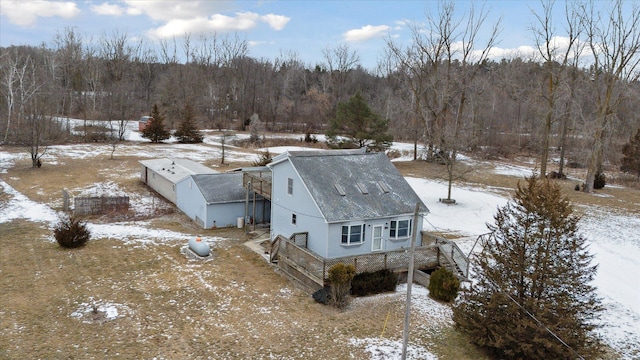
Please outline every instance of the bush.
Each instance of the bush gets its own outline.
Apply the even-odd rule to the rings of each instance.
[[[367,272],[356,275],[353,279],[351,289],[351,294],[355,296],[363,296],[380,293],[394,291],[398,280],[398,275],[386,269],[374,272]]]
[[[594,179],[593,189],[601,189],[605,187],[606,183],[606,178],[604,174],[600,173],[596,173]]]
[[[355,267],[352,265],[347,265],[339,263],[330,268],[328,272],[328,277],[331,284],[331,300],[333,305],[338,308],[343,308],[348,305],[350,289],[352,281],[355,275]]]
[[[438,300],[448,302],[453,301],[456,297],[460,288],[460,282],[458,278],[453,275],[454,274],[445,268],[441,267],[431,274],[428,289],[432,298]]]
[[[324,305],[329,305],[331,302],[331,289],[328,287],[323,287],[312,294],[312,297],[315,301]]]
[[[68,218],[62,218],[58,224],[54,227],[54,236],[59,245],[65,248],[75,248],[83,246],[90,238],[90,232],[85,223],[79,220],[78,218],[72,216]]]

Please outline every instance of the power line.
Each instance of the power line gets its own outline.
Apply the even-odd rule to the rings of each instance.
[[[494,282],[488,279],[487,280],[490,284],[497,288],[498,291],[503,293],[503,294],[520,308],[540,326],[543,328],[563,345],[574,353],[580,360],[584,360],[584,358],[574,349],[564,341],[550,329],[539,320],[530,312],[514,299],[510,294],[506,292],[499,286]]]

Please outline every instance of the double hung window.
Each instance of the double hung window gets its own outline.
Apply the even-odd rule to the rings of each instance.
[[[363,224],[361,225],[348,225],[342,226],[342,237],[341,242],[343,245],[347,245],[360,244],[364,242],[364,235],[365,225]]]
[[[412,220],[411,219],[407,220],[391,221],[390,224],[390,238],[395,239],[401,238],[405,238],[411,236],[412,226]]]

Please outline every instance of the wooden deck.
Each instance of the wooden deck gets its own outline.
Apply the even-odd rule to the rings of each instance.
[[[320,289],[328,283],[328,271],[334,265],[339,263],[355,265],[356,273],[373,272],[385,269],[400,273],[409,271],[410,252],[406,249],[329,259],[324,259],[306,248],[306,233],[295,234],[289,239],[279,236],[272,243],[271,254],[270,258],[272,262],[278,262],[279,267],[288,274],[304,284],[311,289]],[[442,266],[447,268],[463,280],[468,280],[468,260],[454,242],[438,238],[427,245],[416,247],[414,257],[414,263],[415,269],[431,269]]]
[[[255,172],[243,172],[243,187],[260,195],[267,200],[271,200],[271,171],[257,171]]]

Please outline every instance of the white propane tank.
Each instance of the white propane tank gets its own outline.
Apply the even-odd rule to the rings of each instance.
[[[237,228],[240,229],[244,228],[244,217],[238,217],[237,220]]]
[[[189,240],[188,244],[190,249],[198,255],[202,257],[207,257],[210,253],[210,248],[209,244],[200,237],[194,237]]]

